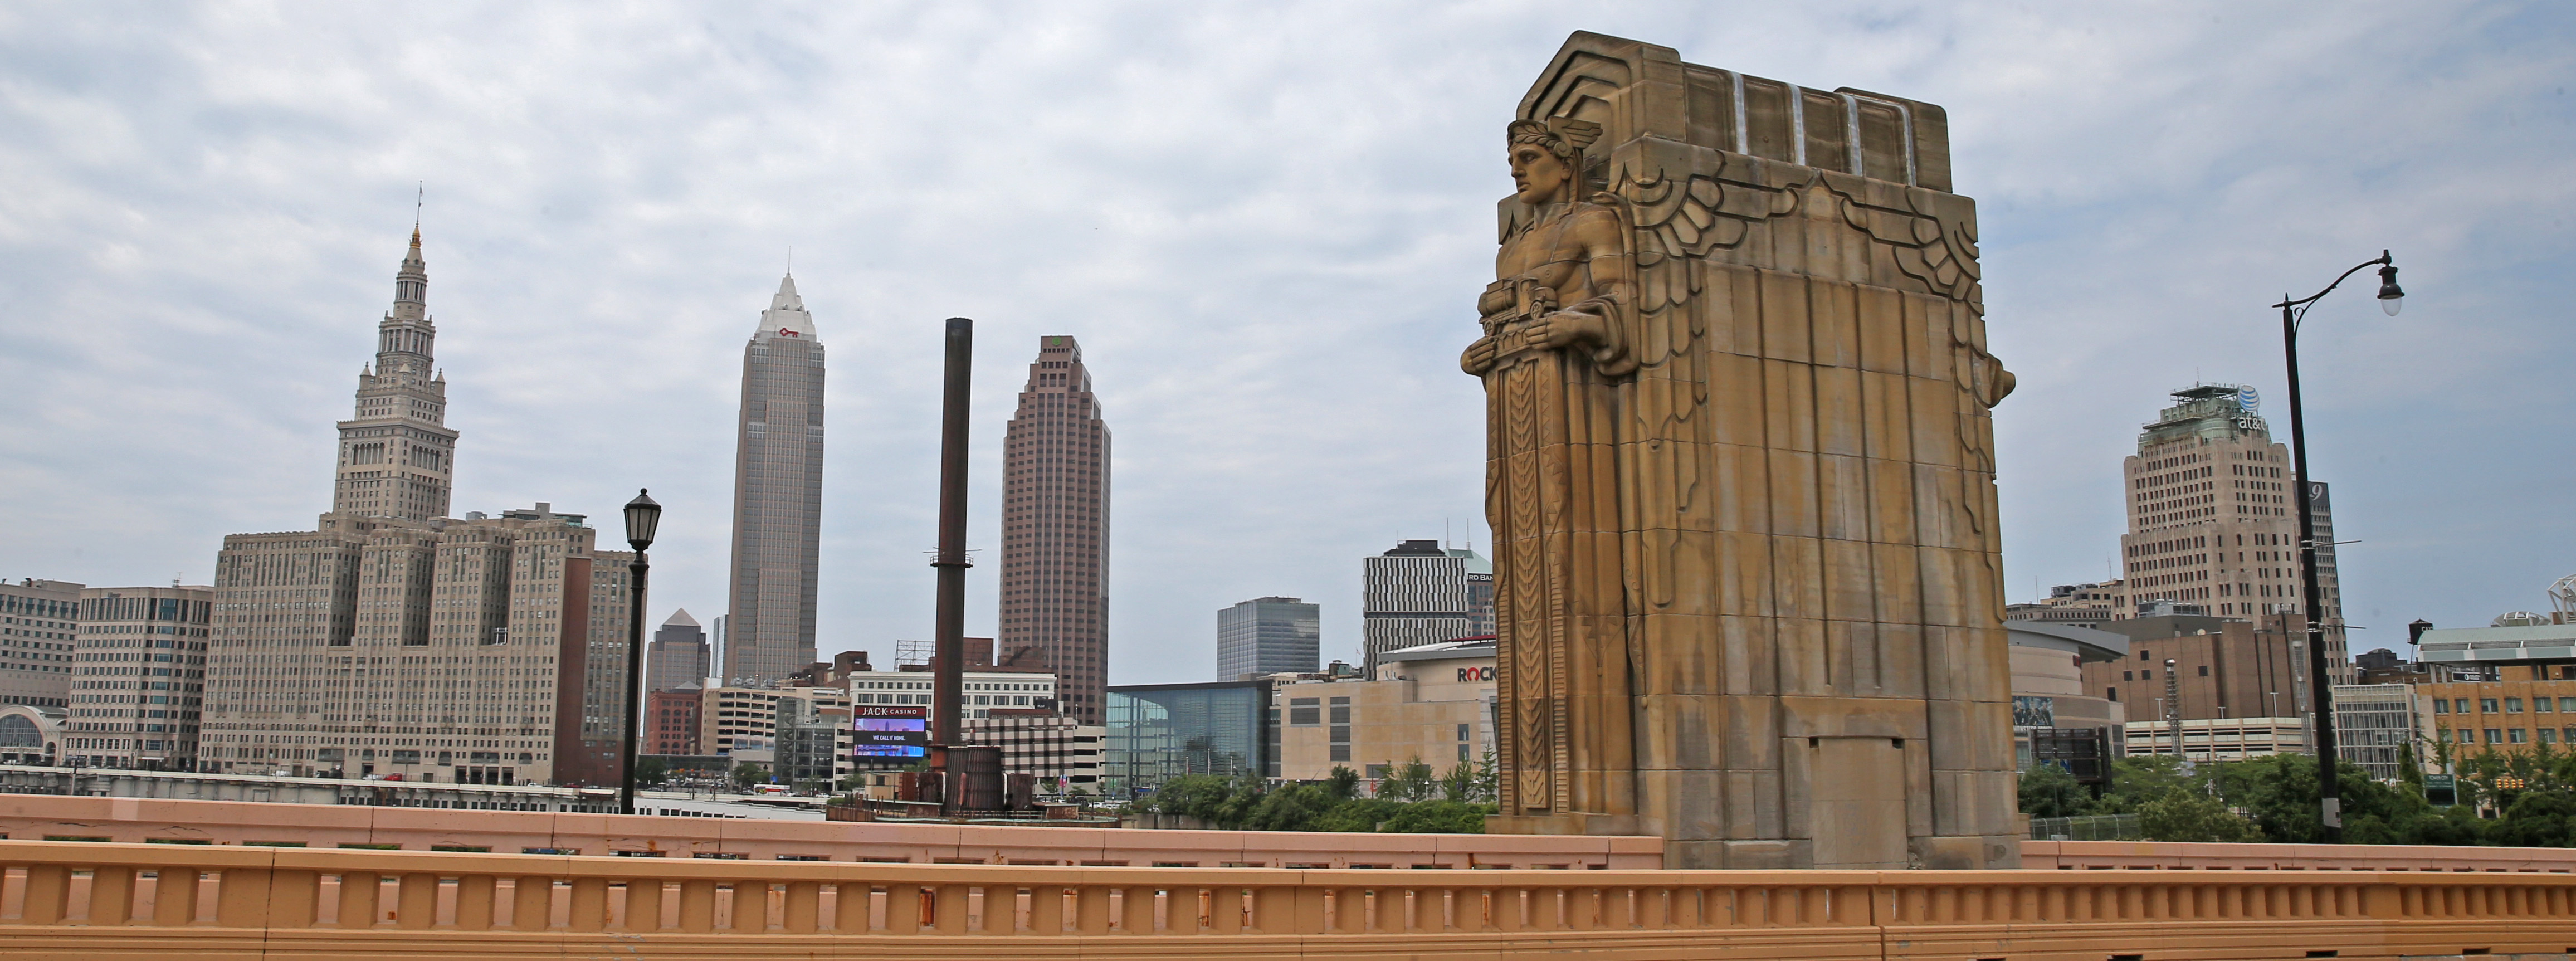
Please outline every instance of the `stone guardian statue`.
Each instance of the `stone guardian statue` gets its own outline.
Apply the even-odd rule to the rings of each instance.
[[[1972,201],[1950,192],[1945,115],[1934,105],[1855,90],[1822,91],[1681,62],[1669,48],[1577,32],[1525,96],[1506,137],[1514,193],[1501,203],[1496,279],[1478,298],[1479,332],[1460,361],[1485,387],[1497,630],[1498,832],[1660,835],[1669,868],[1996,868],[2017,864],[2013,749],[1989,412],[2013,381],[1986,348]]]
[[[1634,807],[1633,784],[1607,773],[1629,768],[1625,672],[1629,671],[1621,582],[1620,508],[1613,442],[1617,379],[1637,368],[1626,347],[1635,279],[1629,229],[1615,196],[1581,194],[1579,151],[1600,133],[1597,124],[1517,120],[1509,128],[1509,162],[1517,199],[1528,214],[1507,225],[1496,263],[1497,280],[1478,299],[1483,335],[1466,350],[1461,367],[1487,381],[1489,462],[1486,505],[1496,550],[1497,624],[1514,641],[1496,676],[1509,689],[1498,724],[1512,735],[1497,741],[1509,777],[1497,781],[1505,810],[1623,811]]]

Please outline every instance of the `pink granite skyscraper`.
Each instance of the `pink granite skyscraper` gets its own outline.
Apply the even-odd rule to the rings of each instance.
[[[1111,438],[1074,337],[1044,336],[1006,434],[1003,521],[1004,540],[998,645],[1008,652],[1035,645],[1056,677],[1060,710],[1087,725],[1101,724],[1105,709],[1110,501],[1109,454]]]

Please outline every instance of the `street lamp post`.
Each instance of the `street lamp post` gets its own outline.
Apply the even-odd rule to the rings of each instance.
[[[2402,305],[2403,292],[2396,281],[2398,271],[2388,250],[2382,256],[2351,268],[2318,293],[2295,301],[2287,296],[2275,306],[2281,310],[2291,417],[2293,457],[2300,536],[2299,542],[2309,683],[2318,770],[2319,805],[2326,843],[2341,843],[2341,829],[2336,742],[2327,655],[2322,636],[2322,604],[2317,575],[2316,542],[2313,512],[2315,494],[2306,455],[2297,338],[2304,316],[2312,305],[2355,273],[2377,265],[2381,283],[2377,296],[2386,314],[2396,316]]]
[[[630,699],[624,710],[620,813],[635,814],[635,771],[640,742],[640,716],[645,707],[640,681],[648,565],[646,552],[654,539],[661,511],[660,505],[639,488],[639,495],[623,507],[628,542],[635,553],[630,565],[630,629],[624,690]]]

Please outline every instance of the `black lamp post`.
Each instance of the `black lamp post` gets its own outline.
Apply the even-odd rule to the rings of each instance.
[[[653,541],[662,508],[640,488],[638,496],[624,506],[627,539],[635,554],[630,566],[630,630],[625,688],[631,702],[625,706],[620,799],[620,812],[626,814],[635,814],[635,771],[640,742],[640,716],[645,707],[640,681],[648,565],[646,552]]]
[[[2393,257],[2384,249],[2382,256],[2348,269],[2322,291],[2303,299],[2285,299],[2276,305],[2281,311],[2286,359],[2299,530],[2299,540],[2309,684],[2318,771],[2319,804],[2326,843],[2342,842],[2337,764],[2338,755],[2327,654],[2322,635],[2322,608],[2318,581],[2313,510],[2317,492],[2310,479],[2305,446],[2297,338],[2304,316],[2313,304],[2358,271],[2377,265],[2382,282],[2377,296],[2386,314],[2396,316],[2402,305],[2403,292],[2397,282]]]

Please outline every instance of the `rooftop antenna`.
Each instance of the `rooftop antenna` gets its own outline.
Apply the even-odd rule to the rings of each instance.
[[[1442,541],[1444,551],[1451,548],[1453,544],[1451,529],[1451,519],[1444,515],[1444,535]]]
[[[788,245],[786,261],[786,275],[792,278],[792,270],[793,250],[792,245]]]
[[[425,181],[416,181],[415,235],[417,234],[420,226],[422,210],[425,204]]]

